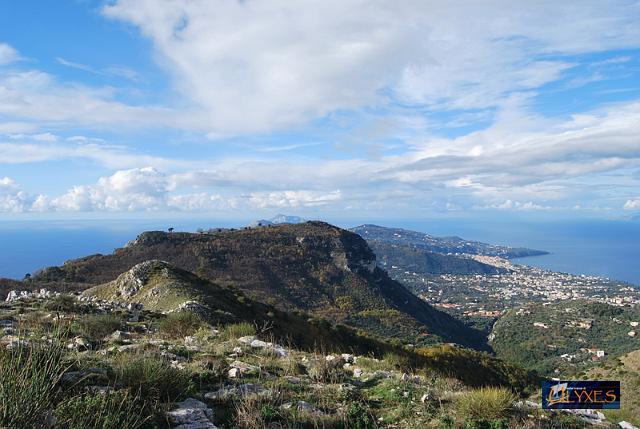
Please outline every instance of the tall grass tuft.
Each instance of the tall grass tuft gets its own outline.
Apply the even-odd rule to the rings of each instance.
[[[117,384],[139,394],[142,400],[174,401],[185,393],[189,387],[189,378],[186,372],[172,367],[167,360],[159,356],[135,354],[120,354],[112,361]]]
[[[76,327],[77,333],[84,337],[93,341],[101,340],[108,335],[121,328],[123,324],[123,322],[121,318],[115,315],[107,314],[101,315],[91,315],[85,316],[76,321]]]
[[[192,312],[184,312],[179,312],[171,313],[159,322],[158,332],[163,336],[169,338],[182,338],[193,334],[201,327],[205,324],[202,318],[198,315]]]
[[[141,411],[147,407],[139,398],[132,395],[125,390],[107,392],[87,393],[72,397],[58,404],[54,412],[58,426],[79,429],[118,429],[122,428],[133,429],[141,428],[152,416],[144,417]]]
[[[35,428],[42,427],[45,423],[59,391],[59,382],[67,367],[63,360],[64,352],[59,342],[55,341],[51,344],[43,343],[34,343],[27,345],[21,343],[11,349],[0,348],[0,427],[21,428]]]
[[[220,329],[220,338],[225,341],[238,339],[244,336],[249,336],[256,335],[256,330],[255,326],[247,322],[238,323],[226,325]]]
[[[467,392],[459,399],[458,406],[458,410],[463,418],[470,420],[495,420],[505,416],[517,398],[511,390],[505,388],[491,387],[484,387]]]

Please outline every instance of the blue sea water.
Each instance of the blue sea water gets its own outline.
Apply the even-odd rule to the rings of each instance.
[[[549,251],[550,255],[522,258],[515,262],[568,273],[598,275],[640,285],[640,221],[575,220],[569,221],[500,221],[464,219],[431,219],[427,220],[387,220],[374,222],[386,226],[395,226],[424,232],[434,235],[457,235],[466,239],[511,246],[520,246]],[[194,231],[200,227],[239,227],[247,224],[247,220],[230,221],[140,219],[136,220],[31,221],[0,221],[0,277],[20,278],[42,267],[61,264],[66,260],[97,253],[110,253],[145,230],[164,230],[170,226],[182,231]],[[344,227],[356,226],[358,222],[333,222]]]

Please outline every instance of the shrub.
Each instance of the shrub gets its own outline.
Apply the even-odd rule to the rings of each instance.
[[[345,415],[346,423],[345,427],[352,429],[366,429],[375,427],[375,421],[367,406],[360,402],[353,402],[347,407]]]
[[[341,366],[336,366],[335,362],[327,361],[321,355],[308,370],[309,376],[315,381],[323,383],[338,383],[343,381],[346,377],[345,372]]]
[[[406,356],[401,355],[396,353],[384,353],[383,359],[387,364],[389,366],[394,368],[399,371],[408,372],[410,371],[411,364],[410,359]]]
[[[69,312],[74,312],[76,309],[76,301],[74,297],[70,295],[66,294],[60,294],[47,301],[44,306],[45,309],[50,311]]]
[[[166,317],[159,322],[158,332],[162,335],[169,338],[182,338],[191,335],[199,329],[205,323],[200,316],[192,312],[175,312],[167,315]]]
[[[88,393],[70,398],[58,404],[54,412],[59,426],[77,429],[118,429],[122,428],[135,429],[140,428],[150,417],[143,417],[139,411],[146,408],[137,397],[132,397],[127,390],[102,393]]]
[[[184,394],[189,386],[189,380],[186,373],[172,367],[168,361],[161,357],[152,355],[120,354],[112,361],[117,384],[123,387],[129,388],[132,392],[136,392],[143,400],[152,399],[150,400],[172,401]]]
[[[53,344],[43,344],[19,345],[10,350],[0,347],[0,427],[23,428],[40,427],[46,419],[48,411],[52,409],[55,398],[59,390],[57,386],[66,369],[63,359],[63,349],[56,340]]]
[[[81,318],[76,322],[76,329],[78,334],[93,341],[98,341],[122,327],[122,320],[117,315],[105,314],[103,315],[88,315]]]
[[[505,388],[489,387],[485,387],[467,392],[459,399],[458,405],[458,409],[464,419],[477,421],[482,420],[488,421],[497,420],[505,416],[508,410],[516,399],[516,397],[511,390]]]
[[[230,340],[234,340],[244,336],[256,335],[256,331],[255,327],[251,324],[247,322],[240,322],[242,323],[231,324],[224,326],[220,331],[220,336],[224,341]]]

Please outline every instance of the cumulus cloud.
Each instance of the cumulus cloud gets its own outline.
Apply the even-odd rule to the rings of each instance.
[[[180,193],[173,188],[171,177],[151,167],[117,171],[113,175],[102,177],[95,184],[74,186],[60,196],[52,197],[41,195],[34,197],[21,190],[17,183],[8,177],[0,179],[0,212],[13,212],[17,213],[32,211],[86,212],[90,211],[113,212],[165,211],[214,211],[235,209],[302,208],[321,207],[338,201],[342,198],[339,190],[324,192],[309,190],[294,190],[271,192],[254,192],[223,195],[211,192],[191,193]]]
[[[32,202],[31,198],[22,190],[20,188],[15,181],[8,177],[0,178],[0,212],[11,212],[16,213],[26,211],[30,206]]]
[[[239,132],[266,131],[308,121],[335,111],[387,105],[396,101],[422,104],[431,108],[462,109],[494,107],[509,93],[537,88],[560,77],[563,71],[573,66],[572,62],[557,59],[559,55],[571,55],[608,49],[631,48],[640,46],[640,29],[636,24],[640,13],[637,4],[623,1],[604,7],[600,1],[573,2],[542,1],[527,9],[509,0],[494,2],[408,1],[402,2],[343,0],[289,2],[284,0],[264,1],[189,1],[118,0],[102,9],[106,16],[133,24],[150,40],[184,96],[201,109],[202,119],[211,125],[213,132]]]
[[[76,186],[63,195],[51,201],[51,205],[60,211],[133,211],[156,210],[165,208],[165,199],[168,191],[166,175],[151,167],[119,171],[108,177],[102,177],[95,185]]]
[[[623,208],[626,210],[640,210],[640,198],[636,198],[638,199],[630,199],[626,201]]]

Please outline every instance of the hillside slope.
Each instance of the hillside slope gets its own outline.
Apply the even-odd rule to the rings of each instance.
[[[497,256],[508,259],[519,257],[547,254],[549,252],[525,248],[515,248],[490,244],[467,240],[455,236],[449,237],[436,237],[425,233],[398,228],[389,228],[376,225],[365,224],[351,229],[350,230],[360,235],[369,243],[378,242],[400,245],[410,246],[426,250],[432,252],[446,254],[469,254],[491,256]]]
[[[639,329],[633,326],[640,322],[640,309],[628,307],[617,307],[602,303],[575,300],[536,304],[510,310],[495,323],[491,338],[491,343],[498,357],[519,365],[550,375],[557,369],[561,374],[574,374],[587,368],[598,361],[606,361],[610,358],[629,352],[640,347],[638,337],[628,336],[629,332],[635,332]],[[602,350],[606,355],[602,357],[597,356],[596,350]]]
[[[622,402],[620,410],[603,410],[606,416],[613,421],[619,421],[624,420],[629,422],[636,426],[640,426],[640,350],[636,350],[611,360],[603,365],[592,368],[580,377],[589,380],[619,380],[621,383],[621,390],[623,393],[621,399]]]
[[[356,234],[321,222],[309,222],[295,225],[282,225],[206,234],[146,232],[124,248],[118,249],[111,255],[96,255],[68,262],[61,267],[51,267],[33,277],[36,282],[61,281],[97,284],[109,282],[138,263],[153,259],[163,260],[223,286],[236,286],[256,300],[272,304],[283,310],[296,310],[306,312],[355,327],[385,338],[396,338],[416,344],[426,344],[443,340],[477,348],[485,347],[484,340],[479,332],[468,328],[452,317],[426,304],[376,266],[375,256],[364,240]]]
[[[466,258],[432,252],[421,248],[408,245],[396,244],[372,240],[367,243],[377,256],[378,261],[381,267],[389,271],[393,277],[393,270],[410,271],[424,276],[446,274],[462,275],[481,274],[498,274],[506,272],[507,270]]]
[[[357,335],[355,331],[343,326],[333,327],[319,319],[308,319],[304,316],[283,312],[269,305],[252,300],[237,288],[220,286],[159,260],[151,260],[136,265],[113,281],[84,290],[83,295],[110,302],[135,303],[142,303],[145,310],[165,314],[180,311],[190,311],[198,314],[209,323],[216,326],[242,322],[248,322],[265,330],[264,334],[304,349],[349,350],[356,353],[373,353],[379,356],[393,348],[376,340]]]

